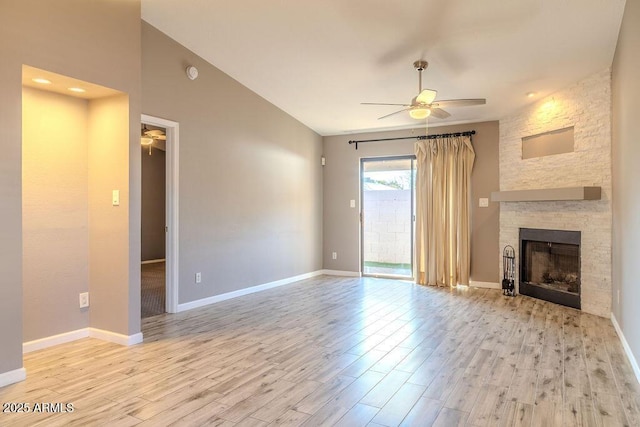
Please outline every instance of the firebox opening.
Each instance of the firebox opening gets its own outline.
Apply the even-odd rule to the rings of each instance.
[[[580,232],[576,231],[544,230],[532,229],[520,229],[520,293],[552,302],[580,309]]]

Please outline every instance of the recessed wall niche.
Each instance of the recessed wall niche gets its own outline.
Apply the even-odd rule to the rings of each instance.
[[[127,176],[129,160],[129,95],[112,89],[24,65],[22,79],[22,196],[23,272],[23,341],[29,342],[89,327],[107,328],[94,322],[95,314],[108,309],[109,302],[101,295],[112,293],[114,280],[108,276],[111,272],[126,279],[129,265],[119,259],[124,251],[117,246],[120,230],[127,230],[128,212],[126,201],[129,186],[119,176]],[[111,206],[111,189],[119,189],[124,200],[118,208]],[[79,292],[91,292],[90,308],[79,308]],[[73,91],[68,88],[83,89]]]
[[[570,127],[543,133],[522,138],[522,160],[527,159],[574,152],[574,126]]]

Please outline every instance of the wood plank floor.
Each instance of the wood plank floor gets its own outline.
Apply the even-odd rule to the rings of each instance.
[[[143,320],[144,343],[128,348],[90,338],[28,354],[25,358],[28,380],[0,389],[0,402],[73,403],[73,413],[0,414],[0,425],[56,426],[91,425],[128,426],[194,425],[237,426],[297,425],[382,426],[410,425],[425,426],[487,425],[508,426],[640,426],[640,389],[610,321],[524,296],[503,297],[500,291],[481,289],[435,289],[393,280],[323,276],[174,315],[165,314]]]

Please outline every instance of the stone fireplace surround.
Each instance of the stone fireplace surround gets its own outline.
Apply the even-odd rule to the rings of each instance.
[[[611,252],[612,248],[611,163],[611,74],[608,68],[550,96],[500,121],[500,191],[505,191],[585,186],[600,186],[602,190],[601,200],[513,202],[500,202],[500,252],[505,245],[516,247],[516,271],[520,271],[518,243],[520,228],[530,228],[575,231],[581,231],[581,309],[586,312],[609,318],[611,311]],[[521,138],[571,126],[574,126],[574,152],[522,160]],[[502,272],[502,252],[499,256],[499,272]],[[516,277],[516,291],[520,284]]]

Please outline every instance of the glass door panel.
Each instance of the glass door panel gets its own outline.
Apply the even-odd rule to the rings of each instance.
[[[362,271],[364,275],[401,277],[406,278],[413,278],[413,245],[415,161],[413,156],[361,159],[361,196],[362,204],[361,221]]]

